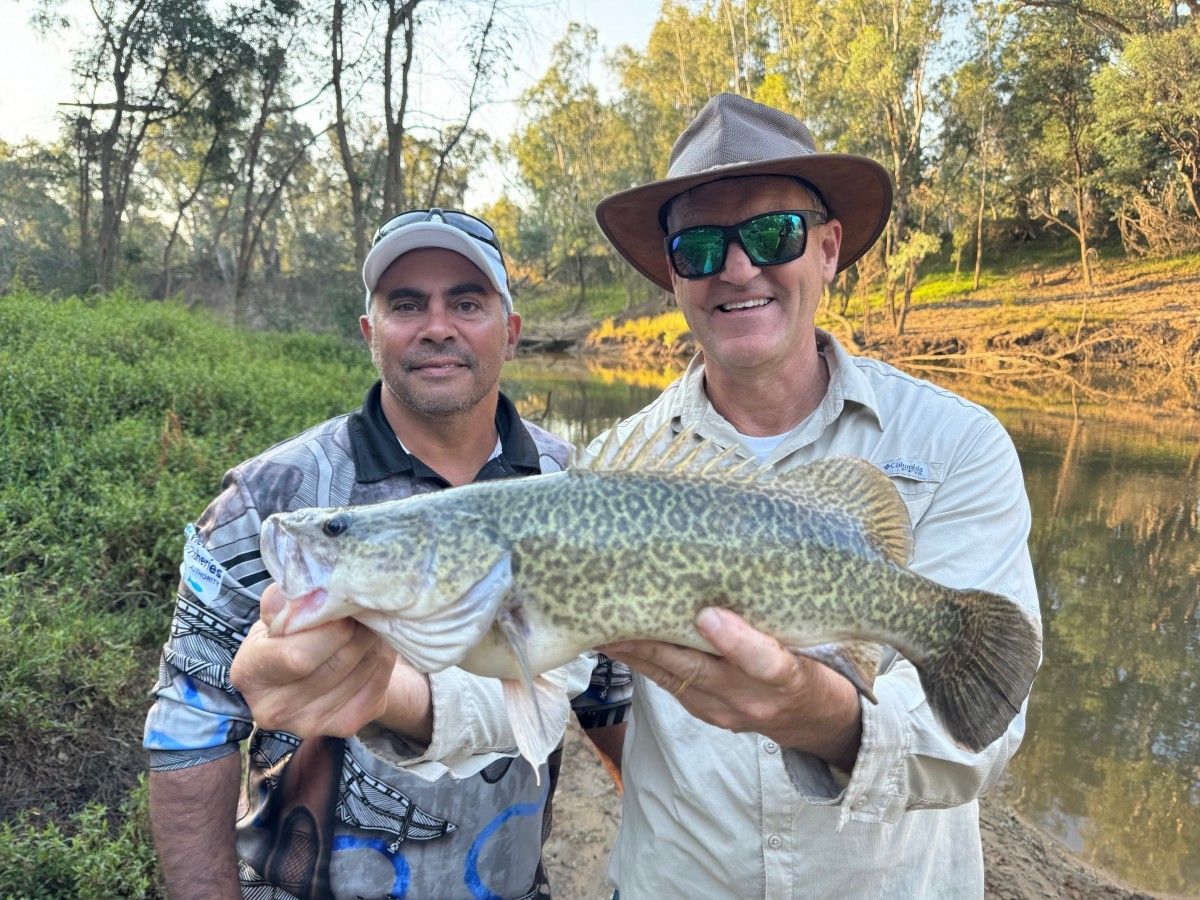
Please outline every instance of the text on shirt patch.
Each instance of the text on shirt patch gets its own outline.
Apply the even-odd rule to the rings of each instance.
[[[890,476],[897,476],[906,477],[917,480],[929,480],[931,476],[931,469],[928,463],[922,460],[903,458],[896,458],[884,462],[880,467],[884,473]]]
[[[203,602],[210,603],[216,599],[219,594],[225,570],[206,549],[193,524],[189,524],[185,529],[185,539],[184,559],[181,568],[181,577],[190,590]]]

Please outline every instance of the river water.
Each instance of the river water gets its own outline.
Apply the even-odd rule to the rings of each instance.
[[[1137,386],[1119,375],[1053,379],[1018,385],[938,373],[931,378],[990,408],[1009,430],[1020,454],[1034,516],[1030,542],[1044,617],[1045,659],[1031,699],[1027,739],[1009,766],[1000,789],[1002,799],[1084,859],[1145,890],[1200,896],[1200,417],[1144,407]],[[568,357],[522,356],[506,368],[505,388],[524,415],[580,445],[653,399],[676,374],[673,370],[624,370]]]

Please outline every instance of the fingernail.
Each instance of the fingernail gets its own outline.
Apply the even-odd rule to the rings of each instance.
[[[700,612],[696,619],[696,627],[707,635],[712,635],[718,632],[722,626],[721,617],[717,610],[711,607],[707,607]]]

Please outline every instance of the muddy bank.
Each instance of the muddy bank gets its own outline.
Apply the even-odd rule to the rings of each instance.
[[[884,310],[875,310],[868,324],[850,306],[844,315],[825,303],[818,314],[818,324],[834,333],[851,352],[883,359],[908,369],[963,369],[1000,376],[1069,374],[1094,365],[1144,369],[1190,381],[1193,389],[1200,380],[1200,306],[1195,299],[1200,290],[1200,273],[1169,260],[1153,264],[1127,262],[1113,263],[1099,275],[1094,291],[1086,292],[1063,273],[1048,273],[1034,286],[1027,276],[1017,275],[981,290],[913,307],[899,335]],[[689,333],[667,345],[656,340],[624,340],[584,335],[572,345],[576,350],[620,360],[626,365],[660,366],[671,361],[686,361],[698,348]]]
[[[554,895],[569,900],[609,900],[612,894],[604,875],[608,852],[620,821],[620,803],[610,779],[581,731],[573,721],[567,735],[564,761],[554,805],[553,831],[547,845],[546,858]],[[1059,845],[1022,821],[1011,809],[985,800],[982,807],[981,828],[986,864],[986,896],[998,900],[1029,900],[1033,898],[1102,898],[1109,900],[1137,900],[1156,896],[1124,888],[1102,872],[1077,859]]]

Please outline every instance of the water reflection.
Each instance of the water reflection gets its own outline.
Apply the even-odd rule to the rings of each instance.
[[[1167,411],[1155,413],[1136,401],[1137,389],[1108,378],[1073,384],[1061,380],[1024,384],[981,382],[939,374],[932,378],[991,408],[1008,428],[1021,456],[1035,520],[1031,540],[1045,622],[1045,661],[1031,702],[1029,734],[1001,789],[1005,799],[1084,858],[1142,889],[1200,895],[1200,586],[1200,419]],[[674,371],[632,372],[569,358],[520,358],[506,373],[506,388],[523,413],[577,443],[584,443],[616,420],[650,402],[675,375]]]

